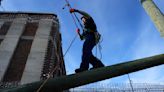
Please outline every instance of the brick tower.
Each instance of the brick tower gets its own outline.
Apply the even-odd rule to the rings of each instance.
[[[56,15],[52,14],[44,13],[39,13],[17,12],[1,12],[0,17],[0,77],[1,87],[14,86],[29,83],[46,79],[47,75],[55,68],[55,70],[52,76],[51,77],[61,76],[66,74],[65,69],[61,44],[61,35],[59,31],[59,22]]]

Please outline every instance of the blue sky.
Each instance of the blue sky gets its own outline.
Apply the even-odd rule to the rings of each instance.
[[[72,6],[73,7],[88,12],[92,16],[95,21],[97,25],[98,30],[102,35],[103,39],[102,46],[102,61],[106,66],[118,63],[137,59],[141,58],[160,54],[164,53],[164,39],[162,38],[149,17],[146,13],[141,5],[139,0],[69,0]],[[70,42],[76,34],[76,28],[70,15],[67,9],[63,10],[62,8],[65,4],[65,0],[3,0],[2,5],[6,11],[20,11],[43,12],[48,12],[57,14],[60,22],[61,26],[60,30],[62,34],[63,52],[65,52]],[[164,83],[164,79],[163,75],[164,69],[164,65],[156,67],[129,74],[131,79],[134,83],[138,82],[143,83]],[[78,37],[73,44],[71,48],[65,57],[65,62],[67,74],[72,74],[77,67],[78,69],[81,62],[81,54],[83,41],[82,43]],[[128,82],[128,78],[126,74],[122,76],[103,81],[97,83],[103,83],[120,82],[124,83]],[[164,11],[164,0],[153,0],[158,6],[163,13]],[[95,48],[92,52],[95,53]],[[97,57],[100,57],[99,53]]]

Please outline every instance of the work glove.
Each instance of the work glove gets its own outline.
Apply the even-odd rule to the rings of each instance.
[[[70,9],[70,13],[76,12],[78,10],[74,9]]]
[[[83,37],[80,33],[80,29],[78,28],[77,27],[76,31],[78,34],[81,40],[83,40]]]
[[[79,35],[80,33],[80,29],[78,28],[77,27],[76,31]]]

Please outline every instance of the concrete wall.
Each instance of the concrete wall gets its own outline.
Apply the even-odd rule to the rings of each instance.
[[[0,21],[0,29],[1,29],[2,25],[3,27],[4,22],[5,21]],[[3,39],[3,35],[2,37],[1,32],[0,33],[0,40]],[[1,40],[0,43],[1,45]],[[0,31],[1,31],[1,30],[0,30]]]
[[[15,18],[13,22],[4,39],[0,45],[0,80],[2,80],[5,73],[7,69],[10,62],[11,57],[12,58],[14,51],[15,50],[20,37],[23,32],[26,22],[26,18]]]
[[[4,23],[4,21],[0,21],[0,29]]]
[[[21,82],[21,84],[31,83],[32,82],[39,81],[41,76],[41,73],[44,61],[45,56],[47,51],[45,50],[47,50],[49,37],[51,31],[52,23],[53,20],[51,19],[41,19],[39,22],[39,26],[36,33],[34,40],[32,44],[31,50],[29,55],[27,61],[22,77]]]
[[[141,2],[143,6],[147,13],[150,17],[154,23],[156,27],[160,33],[163,38],[164,36],[164,15],[162,13],[152,0],[141,0]]]

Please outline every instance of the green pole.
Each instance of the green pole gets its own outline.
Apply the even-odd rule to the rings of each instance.
[[[130,73],[134,72],[148,68],[164,64],[164,54],[162,54],[160,55],[154,56],[146,58],[136,60],[122,63],[117,64],[109,66],[103,67],[104,68],[99,68],[92,70],[87,71],[75,74],[67,75],[68,76],[63,76],[51,79],[49,79],[42,89],[42,91],[40,92],[57,92],[63,90],[68,90],[68,89],[80,86],[91,83],[103,80],[108,79],[119,76]],[[39,82],[32,83],[23,85],[16,88],[6,89],[0,90],[0,92],[36,92],[36,91],[39,87],[43,81],[39,81]]]

